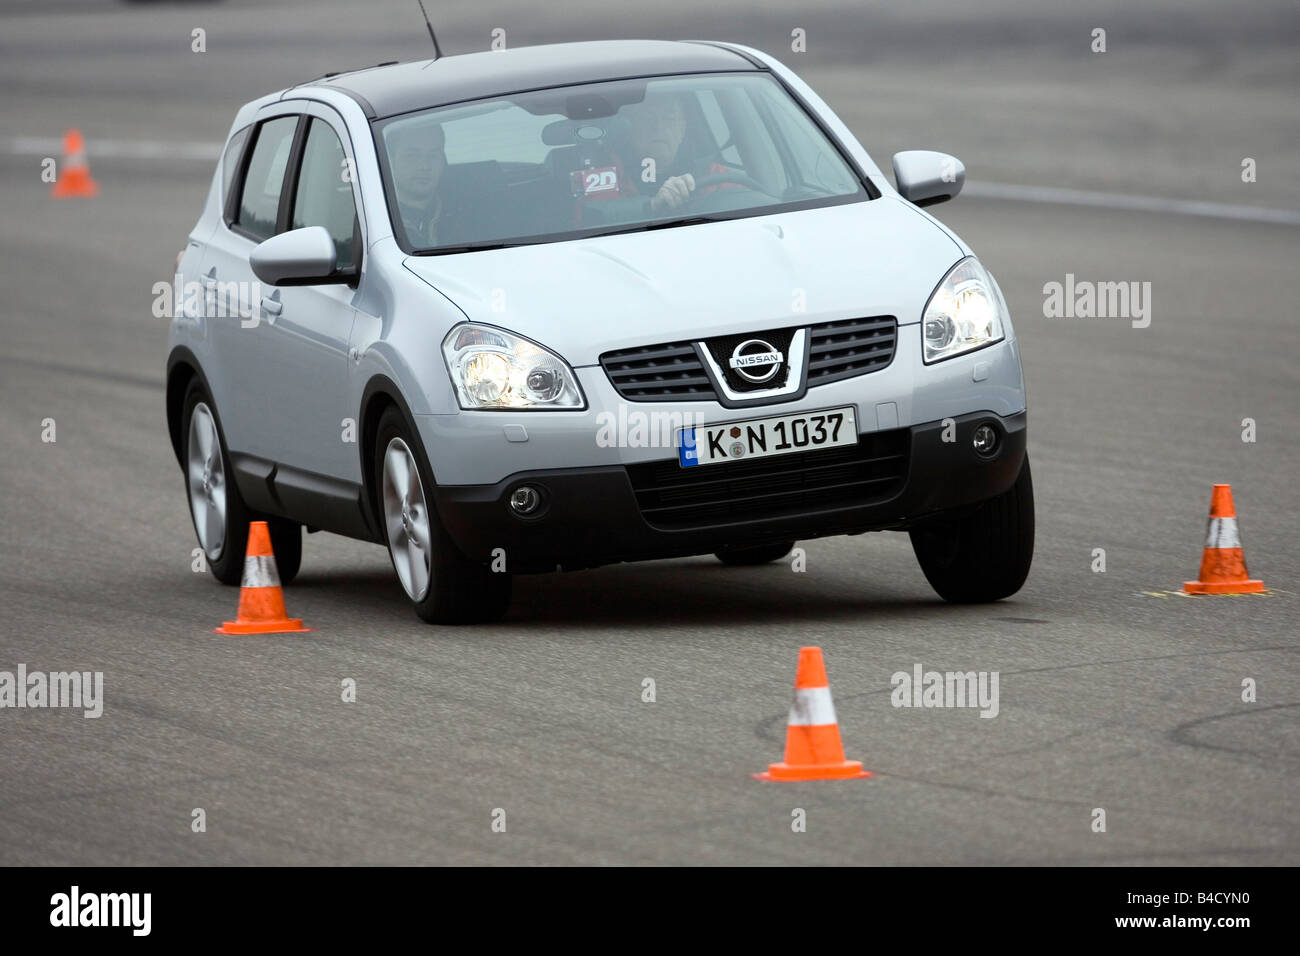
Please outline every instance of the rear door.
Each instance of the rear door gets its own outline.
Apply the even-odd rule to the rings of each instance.
[[[304,119],[296,112],[282,110],[280,115],[262,116],[252,129],[238,170],[233,174],[222,221],[211,238],[201,268],[208,327],[216,360],[206,371],[232,456],[251,455],[274,460],[281,448],[268,424],[278,419],[267,382],[270,370],[266,358],[261,302],[263,289],[250,268],[249,255],[257,244],[277,233],[283,187],[297,133]]]

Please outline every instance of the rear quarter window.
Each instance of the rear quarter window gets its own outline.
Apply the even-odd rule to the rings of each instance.
[[[231,186],[238,168],[249,133],[252,127],[246,126],[232,135],[223,155],[221,167],[222,177],[222,194],[223,203],[229,195]]]

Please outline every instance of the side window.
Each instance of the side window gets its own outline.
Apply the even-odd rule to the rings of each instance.
[[[357,263],[353,246],[356,212],[351,182],[353,178],[345,162],[345,155],[338,137],[328,123],[312,118],[304,144],[290,227],[294,229],[310,226],[322,226],[328,231],[336,246],[338,270],[348,269]]]
[[[243,230],[260,239],[270,238],[275,232],[281,189],[298,117],[288,116],[268,121],[260,127],[244,181],[238,214],[235,221]]]
[[[229,208],[224,205],[229,195],[232,182],[242,156],[244,146],[252,126],[247,126],[236,132],[231,138],[222,159],[222,192],[223,208]]]

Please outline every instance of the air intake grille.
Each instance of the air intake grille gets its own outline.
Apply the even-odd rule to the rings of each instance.
[[[810,347],[808,377],[809,387],[879,370],[889,365],[894,355],[897,336],[897,322],[893,316],[841,320],[814,325],[810,329]]]
[[[601,364],[620,396],[626,400],[646,402],[713,399],[716,394],[691,342],[678,342],[606,353],[600,357]]]
[[[682,529],[748,521],[871,504],[889,499],[903,487],[908,467],[910,432],[906,429],[860,435],[858,445],[711,465],[682,468],[675,459],[628,466],[627,470],[643,517],[653,528]]]

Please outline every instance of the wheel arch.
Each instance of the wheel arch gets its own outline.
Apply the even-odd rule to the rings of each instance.
[[[165,404],[169,438],[179,467],[184,471],[183,452],[183,419],[185,394],[193,380],[198,379],[208,394],[212,395],[212,390],[197,358],[190,349],[179,345],[170,354],[167,361],[165,395]]]
[[[382,374],[375,374],[367,383],[363,391],[359,418],[360,428],[359,454],[363,486],[364,504],[373,527],[382,530],[383,524],[378,498],[379,491],[375,484],[373,472],[379,419],[387,408],[395,406],[405,419],[412,434],[417,436],[415,419],[400,389],[392,379]]]

